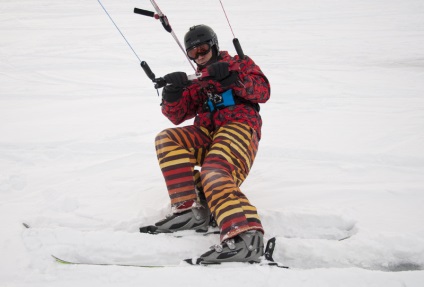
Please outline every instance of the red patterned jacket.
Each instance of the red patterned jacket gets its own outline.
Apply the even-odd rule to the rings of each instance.
[[[230,122],[240,122],[248,125],[256,131],[260,139],[262,122],[257,104],[266,102],[270,97],[270,85],[267,79],[258,66],[246,55],[244,60],[240,60],[238,56],[232,57],[225,51],[221,51],[219,61],[230,62],[230,69],[238,71],[238,81],[229,87],[222,87],[220,83],[212,80],[197,80],[192,82],[189,86],[184,89],[181,99],[175,102],[170,103],[163,100],[162,107],[162,113],[172,122],[177,126],[186,120],[195,117],[194,125],[204,127],[213,132],[223,125]],[[222,93],[230,88],[233,89],[237,105],[231,106],[210,112],[204,110],[204,104],[208,99],[208,93]]]

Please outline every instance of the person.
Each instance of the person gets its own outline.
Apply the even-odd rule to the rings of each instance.
[[[256,155],[261,134],[262,121],[259,112],[259,103],[265,103],[270,97],[270,84],[260,68],[248,57],[230,56],[227,51],[220,51],[217,35],[211,28],[205,25],[197,25],[190,28],[183,39],[188,57],[197,64],[197,70],[203,74],[201,79],[189,81],[185,72],[174,72],[163,76],[167,84],[163,89],[161,111],[174,125],[179,125],[185,121],[194,118],[193,125],[165,129],[157,135],[155,142],[157,155],[171,201],[172,213],[155,224],[157,232],[171,232],[190,229],[206,232],[212,216],[220,230],[220,242],[199,257],[206,263],[213,263],[231,261],[259,261],[264,252],[263,229],[257,210],[239,189],[249,173]]]

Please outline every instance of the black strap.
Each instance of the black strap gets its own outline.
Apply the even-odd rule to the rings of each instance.
[[[235,103],[238,104],[244,104],[252,107],[258,112],[260,111],[260,107],[258,103],[253,103],[250,101],[240,97],[235,96],[234,99],[235,99]]]

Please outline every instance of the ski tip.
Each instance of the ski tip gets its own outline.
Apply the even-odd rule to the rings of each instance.
[[[63,264],[72,264],[72,263],[61,259],[53,255],[51,255],[54,259],[56,262]]]

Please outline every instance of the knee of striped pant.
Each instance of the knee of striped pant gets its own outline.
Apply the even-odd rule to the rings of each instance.
[[[156,151],[159,155],[159,150],[161,149],[163,145],[169,138],[168,134],[167,134],[166,130],[164,130],[162,131],[156,135],[155,140],[155,145]]]
[[[231,194],[233,194],[235,190],[238,190],[238,188],[235,184],[231,176],[224,172],[213,172],[211,171],[206,173],[202,173],[202,184],[205,196],[210,209],[213,214],[216,210],[216,209],[222,201],[226,201]],[[213,215],[217,217],[217,214]]]
[[[155,140],[155,146],[157,147],[165,142],[170,141],[171,141],[169,134],[169,132],[167,128],[156,135]]]
[[[157,157],[159,161],[160,161],[171,152],[176,150],[177,149],[181,148],[179,144],[172,139],[170,135],[168,130],[164,130],[158,134],[155,139],[155,145]]]
[[[227,176],[231,176],[235,169],[235,166],[224,159],[217,157],[219,158],[210,159],[202,165],[201,171],[201,175],[202,181],[204,177],[205,177],[210,173],[221,173],[226,175]]]
[[[225,170],[215,169],[204,169],[203,167],[200,173],[202,187],[205,192],[213,190],[218,188],[222,188],[224,184],[234,184],[233,177],[232,179],[231,173]]]
[[[156,141],[160,140],[161,138],[165,136],[166,137],[168,137],[168,130],[170,129],[165,129],[163,130],[156,135],[155,140]]]

